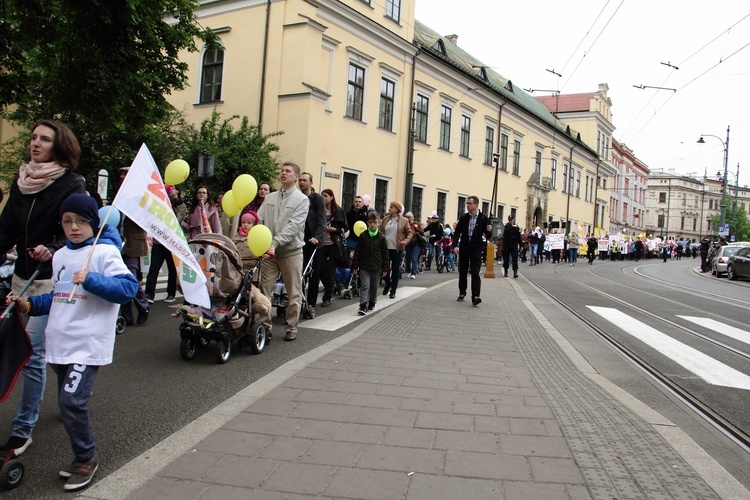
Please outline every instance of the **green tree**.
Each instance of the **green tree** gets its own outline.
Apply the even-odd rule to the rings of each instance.
[[[89,179],[100,168],[115,169],[130,162],[143,141],[155,145],[154,135],[171,121],[173,109],[164,96],[186,86],[188,65],[177,57],[182,50],[197,52],[197,41],[202,40],[213,46],[217,36],[197,25],[194,13],[196,0],[0,0],[0,111],[0,115],[25,129],[38,119],[54,117],[68,124],[75,132],[82,146],[80,173]]]
[[[230,190],[234,179],[241,174],[251,174],[259,184],[264,181],[273,183],[277,178],[278,170],[275,154],[279,149],[278,144],[268,141],[282,132],[276,132],[264,135],[258,126],[249,124],[248,118],[235,115],[224,120],[218,111],[214,110],[211,116],[202,122],[199,129],[194,131],[187,154],[184,158],[191,165],[191,174],[184,192],[188,200],[194,187],[205,184],[209,187],[213,196],[220,192]],[[214,176],[202,178],[196,177],[199,158],[202,153],[214,154]],[[239,119],[239,127],[235,129],[233,124]]]
[[[747,208],[744,203],[735,204],[733,200],[731,206],[727,207],[725,222],[730,225],[730,234],[734,234],[736,241],[746,241],[750,240],[750,221],[748,218]],[[716,214],[711,217],[711,229],[718,232],[720,220],[720,214]]]

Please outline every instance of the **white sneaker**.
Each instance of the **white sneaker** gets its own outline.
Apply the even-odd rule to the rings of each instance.
[[[414,279],[416,278],[415,274],[411,274],[410,277],[410,279]]]

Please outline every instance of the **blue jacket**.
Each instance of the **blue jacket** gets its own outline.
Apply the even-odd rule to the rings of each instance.
[[[89,272],[82,286],[88,291],[110,302],[124,305],[134,298],[138,290],[139,284],[134,276],[130,273],[107,277],[95,272]],[[54,290],[46,294],[29,297],[29,301],[32,306],[31,315],[36,316],[49,314],[54,294]],[[106,244],[115,246],[119,251],[123,245],[118,231],[112,226],[106,225],[96,245]],[[91,238],[79,244],[74,244],[69,241],[65,242],[68,248],[73,250],[92,245],[95,238]]]

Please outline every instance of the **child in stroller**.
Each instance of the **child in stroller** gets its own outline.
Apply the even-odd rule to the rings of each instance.
[[[359,292],[357,284],[357,276],[353,273],[352,268],[353,251],[349,250],[350,257],[349,266],[336,268],[335,275],[335,279],[334,294],[339,295],[343,294],[343,298],[347,300],[359,296]]]
[[[260,262],[251,270],[244,272],[237,248],[228,237],[216,233],[200,234],[188,242],[207,277],[207,285],[212,304],[211,309],[188,305],[178,306],[178,312],[173,316],[181,316],[183,321],[180,327],[180,353],[184,360],[193,360],[197,348],[207,348],[211,341],[216,341],[216,358],[218,363],[226,363],[230,358],[232,341],[237,341],[239,349],[246,343],[255,355],[263,351],[269,339],[267,329],[261,322],[255,321],[255,314],[270,309],[270,302],[252,284],[254,276],[260,266]]]

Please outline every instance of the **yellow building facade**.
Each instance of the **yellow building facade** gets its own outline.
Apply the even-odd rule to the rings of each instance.
[[[608,227],[607,179],[611,174],[606,149],[589,146],[594,123],[568,123],[556,117],[541,102],[461,49],[455,36],[443,37],[414,19],[414,0],[283,0],[214,0],[202,2],[196,13],[202,26],[218,31],[224,49],[181,54],[189,66],[189,87],[169,98],[196,125],[217,109],[223,116],[244,115],[261,124],[264,134],[280,130],[278,162],[293,161],[314,176],[315,189],[332,188],[340,205],[348,208],[354,195],[369,194],[376,209],[382,213],[393,199],[401,202],[421,221],[436,209],[443,222],[452,223],[465,211],[465,198],[472,194],[479,197],[483,211],[504,219],[513,213],[522,227],[559,226],[593,232],[596,227]],[[608,106],[597,113],[610,119]]]

